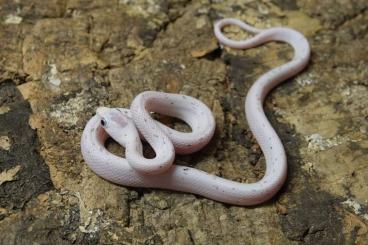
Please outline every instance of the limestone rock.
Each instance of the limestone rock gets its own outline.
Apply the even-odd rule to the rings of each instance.
[[[365,244],[368,239],[368,190],[365,185],[368,174],[368,20],[366,0],[268,0],[256,1],[120,0],[70,0],[14,1],[0,0],[2,19],[0,25],[0,154],[0,244],[284,244]],[[135,94],[145,90],[157,90],[190,95],[200,99],[212,109],[217,123],[216,134],[209,145],[197,154],[176,157],[176,164],[189,165],[230,179],[250,183],[258,180],[264,175],[264,158],[247,125],[244,114],[244,98],[250,86],[262,73],[289,60],[293,54],[291,48],[284,44],[272,43],[246,51],[220,48],[213,34],[213,22],[224,17],[238,18],[258,27],[289,26],[305,34],[310,42],[312,50],[311,63],[305,71],[276,88],[266,99],[265,111],[284,143],[288,157],[288,179],[280,193],[267,203],[250,208],[227,205],[190,194],[154,189],[128,188],[112,184],[96,176],[85,164],[80,153],[80,139],[83,127],[99,105],[128,107]],[[240,39],[250,36],[235,27],[229,27],[225,29],[229,38]],[[185,128],[179,121],[163,118],[166,124],[179,129]],[[110,141],[107,146],[114,153],[121,154],[122,148]]]

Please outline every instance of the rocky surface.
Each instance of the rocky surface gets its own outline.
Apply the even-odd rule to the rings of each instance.
[[[299,244],[366,244],[368,237],[368,191],[365,181],[368,177],[368,20],[366,0],[278,0],[246,1],[128,0],[57,0],[45,1],[0,0],[0,39],[2,44],[0,70],[0,244],[92,244]],[[176,164],[189,165],[234,180],[254,183],[264,174],[264,159],[244,119],[243,103],[246,92],[257,77],[269,69],[286,62],[293,53],[288,45],[272,43],[252,50],[238,51],[219,47],[212,33],[212,22],[223,17],[236,17],[258,27],[289,26],[303,32],[309,40],[313,51],[310,65],[303,73],[277,87],[266,100],[265,107],[269,117],[284,143],[288,155],[289,177],[284,187],[277,196],[265,204],[250,208],[226,205],[194,195],[161,190],[129,188],[114,185],[96,176],[85,164],[80,153],[80,137],[85,124],[99,105],[128,106],[135,95],[143,90],[158,90],[190,95],[202,100],[213,110],[217,123],[216,135],[209,146],[194,155],[177,157]],[[230,37],[240,39],[248,36],[234,26],[225,29]],[[175,128],[185,128],[179,122],[163,119]],[[111,141],[108,148],[118,153],[122,150]]]

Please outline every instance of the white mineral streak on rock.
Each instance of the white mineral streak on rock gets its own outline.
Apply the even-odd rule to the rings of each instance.
[[[22,17],[16,15],[10,14],[8,15],[7,15],[4,22],[6,23],[4,24],[20,24],[22,21]]]
[[[0,185],[1,185],[6,182],[12,181],[16,179],[16,175],[19,171],[21,168],[21,166],[19,165],[16,166],[10,169],[4,171],[0,173]]]
[[[344,143],[348,141],[349,141],[349,139],[339,136],[335,136],[331,138],[326,139],[321,136],[320,134],[316,133],[305,137],[308,142],[308,149],[315,152],[326,150]]]
[[[50,69],[48,77],[48,82],[53,85],[59,87],[61,83],[61,81],[58,75],[58,71],[55,64],[50,64],[52,65],[49,65],[51,69]]]
[[[353,212],[357,215],[358,215],[362,217],[367,221],[368,221],[368,215],[367,213],[363,213],[363,209],[361,205],[357,201],[350,199],[348,199],[344,201],[340,204],[342,204],[352,209]]]

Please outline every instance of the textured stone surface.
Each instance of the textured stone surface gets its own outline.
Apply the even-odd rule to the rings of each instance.
[[[80,244],[295,244],[303,242],[310,244],[365,244],[368,238],[368,191],[365,181],[368,177],[368,27],[367,2],[363,0],[308,1],[304,0],[220,1],[152,0],[95,0],[10,1],[0,0],[0,38],[2,45],[0,54],[0,244]],[[273,43],[246,51],[220,49],[212,32],[212,22],[223,17],[235,17],[262,28],[281,25],[295,28],[308,36],[313,52],[310,65],[302,74],[277,87],[265,101],[266,112],[284,143],[288,156],[288,180],[278,195],[265,204],[250,208],[226,205],[193,195],[161,190],[129,188],[114,185],[97,177],[85,164],[80,153],[80,137],[85,124],[99,105],[128,106],[135,95],[143,90],[157,90],[186,94],[201,99],[213,110],[217,124],[216,134],[210,145],[200,152],[189,156],[178,156],[175,163],[192,166],[236,181],[255,182],[264,174],[264,158],[245,121],[243,103],[247,91],[256,78],[269,69],[286,62],[293,53],[287,45]],[[225,29],[230,37],[240,39],[248,36],[234,26]],[[166,123],[179,129],[185,128],[179,121],[163,118]],[[107,146],[119,155],[121,150],[113,141]]]

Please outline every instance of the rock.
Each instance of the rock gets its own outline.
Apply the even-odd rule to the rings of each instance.
[[[367,240],[368,207],[366,181],[368,177],[368,69],[367,46],[368,18],[365,0],[318,1],[314,0],[231,1],[145,0],[92,0],[10,1],[0,0],[3,19],[0,24],[1,56],[0,80],[0,244],[291,244],[365,244]],[[224,17],[238,18],[258,27],[289,26],[305,34],[311,44],[312,54],[310,66],[300,74],[279,86],[265,99],[265,111],[284,144],[288,159],[288,179],[279,194],[266,203],[251,208],[228,205],[190,194],[170,191],[117,186],[98,177],[87,167],[80,153],[80,139],[83,127],[99,105],[128,107],[136,94],[146,90],[155,90],[186,94],[200,99],[212,109],[217,125],[215,136],[208,146],[196,154],[177,157],[176,164],[189,165],[226,178],[250,183],[261,179],[265,172],[265,160],[246,123],[244,113],[244,97],[255,80],[266,71],[288,61],[292,56],[292,49],[285,44],[272,43],[244,51],[219,46],[213,34],[213,22]],[[223,29],[230,38],[243,39],[250,36],[235,26]],[[158,118],[174,128],[186,130],[185,124],[166,117]],[[107,149],[122,156],[122,148],[110,140]]]

